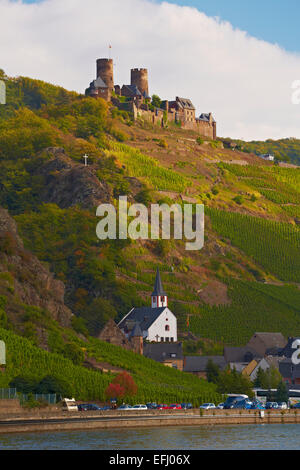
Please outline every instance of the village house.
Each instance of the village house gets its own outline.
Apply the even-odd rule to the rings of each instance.
[[[183,371],[183,348],[181,342],[173,343],[163,343],[145,343],[144,348],[144,356],[151,359],[161,363],[165,365]]]

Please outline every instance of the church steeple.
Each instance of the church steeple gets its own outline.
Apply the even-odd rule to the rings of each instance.
[[[167,307],[168,303],[168,298],[166,293],[163,288],[161,279],[159,269],[157,268],[154,290],[151,296],[151,304],[152,308]]]

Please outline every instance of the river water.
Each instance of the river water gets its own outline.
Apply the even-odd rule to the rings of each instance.
[[[5,435],[0,434],[0,450],[108,450],[167,450],[172,449],[195,450],[210,450],[214,449],[231,450],[291,450],[300,449],[300,424],[262,424],[259,425],[217,426],[181,427],[159,427],[135,429],[123,429],[80,431],[9,434]]]

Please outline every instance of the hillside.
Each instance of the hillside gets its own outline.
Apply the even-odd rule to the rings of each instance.
[[[263,161],[252,153],[224,148],[223,142],[199,139],[195,132],[183,130],[172,124],[163,129],[140,120],[135,124],[128,113],[109,108],[104,101],[83,97],[46,83],[22,78],[7,80],[9,105],[0,107],[0,205],[13,215],[26,248],[53,272],[57,280],[65,284],[65,304],[75,315],[73,322],[79,332],[97,335],[109,317],[119,319],[134,306],[148,305],[156,268],[160,267],[164,288],[169,293],[170,307],[178,317],[180,338],[185,338],[189,350],[221,354],[223,344],[243,345],[255,331],[280,331],[285,335],[300,335],[300,295],[300,169],[280,167]],[[100,242],[95,235],[96,223],[95,209],[100,202],[115,202],[119,196],[126,194],[131,202],[204,203],[206,216],[205,245],[201,251],[186,252],[182,241],[125,240]],[[33,319],[31,323],[31,339],[35,337],[38,344],[38,322]],[[83,153],[89,154],[89,167],[83,165]],[[189,330],[186,325],[187,316],[190,320]]]
[[[265,141],[252,141],[246,142],[241,140],[235,139],[222,139],[223,143],[231,146],[236,146],[237,149],[241,149],[245,152],[254,153],[258,155],[261,154],[272,154],[279,161],[285,162],[300,166],[300,139],[291,137],[289,138],[281,139],[277,140],[269,139]]]

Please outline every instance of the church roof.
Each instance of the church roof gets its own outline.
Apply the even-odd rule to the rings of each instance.
[[[141,330],[146,331],[154,322],[161,314],[167,307],[154,308],[148,307],[142,307],[138,308],[133,308],[125,318],[120,322],[118,326],[123,329],[128,325],[130,331],[133,322],[136,323],[138,322]]]
[[[152,294],[152,296],[165,296],[167,295],[163,288],[161,279],[159,270],[157,267],[156,277],[155,281],[154,290]]]

